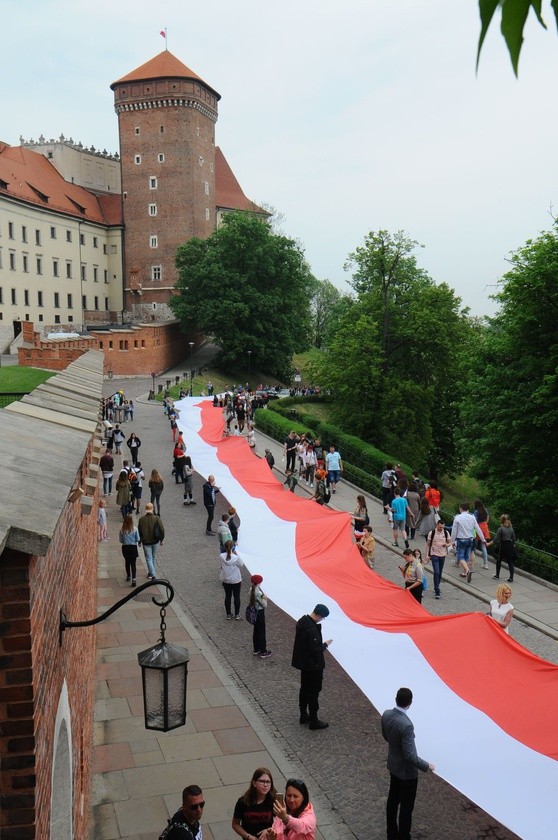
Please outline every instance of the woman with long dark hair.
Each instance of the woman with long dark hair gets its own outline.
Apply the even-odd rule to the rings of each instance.
[[[263,836],[262,840],[315,840],[316,824],[316,819],[313,807],[309,800],[309,793],[306,785],[302,780],[292,778],[287,780],[284,804],[277,798],[272,806],[275,816],[272,827]]]
[[[125,561],[126,581],[131,583],[132,588],[136,586],[136,563],[138,555],[138,544],[140,540],[139,534],[131,514],[127,514],[124,518],[119,534],[119,541],[121,545],[122,554]]]
[[[488,511],[482,501],[477,499],[474,503],[474,509],[473,514],[478,523],[479,527],[485,538],[486,542],[481,541],[477,536],[476,544],[477,548],[480,546],[483,559],[483,569],[488,569],[488,557],[486,543],[490,541],[491,537],[488,525],[489,519]]]
[[[267,604],[267,597],[261,589],[261,584],[263,581],[263,577],[257,573],[251,576],[251,587],[249,604],[256,607],[256,620],[253,626],[253,655],[265,658],[271,656],[271,651],[267,649],[266,633],[265,612]]]
[[[237,800],[232,821],[232,829],[244,840],[257,840],[261,832],[271,827],[273,822],[273,804],[276,797],[276,793],[271,772],[266,767],[259,767],[254,772],[248,790]]]
[[[151,496],[150,501],[156,508],[157,515],[160,516],[160,498],[164,488],[164,483],[159,473],[156,469],[153,468],[148,485],[150,490]]]

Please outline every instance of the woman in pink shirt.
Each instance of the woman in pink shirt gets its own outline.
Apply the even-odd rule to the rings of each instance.
[[[306,784],[300,779],[288,779],[286,785],[285,800],[284,805],[279,799],[275,800],[273,808],[275,816],[272,827],[260,835],[261,840],[311,840],[315,840],[316,819],[313,807],[309,800],[309,794]]]

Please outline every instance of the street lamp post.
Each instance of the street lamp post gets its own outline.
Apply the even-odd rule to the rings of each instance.
[[[251,357],[252,351],[250,350],[247,351],[248,355],[248,368],[249,378],[250,380],[251,372]]]
[[[138,662],[142,670],[145,728],[160,731],[168,731],[184,725],[186,721],[186,694],[189,654],[188,650],[166,642],[165,638],[166,622],[165,624],[166,608],[174,598],[174,590],[168,580],[156,579],[145,583],[121,599],[104,613],[94,619],[75,622],[68,620],[64,612],[60,610],[59,643],[61,647],[64,631],[70,628],[91,626],[105,620],[127,602],[151,586],[162,585],[167,588],[167,599],[159,602],[154,596],[152,600],[160,609],[160,624],[161,638],[157,644],[146,650],[138,653]]]
[[[193,395],[193,364],[192,357],[194,344],[193,340],[189,342],[190,350],[190,392],[189,394],[191,398]]]

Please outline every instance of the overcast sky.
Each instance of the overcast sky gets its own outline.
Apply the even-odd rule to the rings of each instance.
[[[558,40],[546,0],[547,33],[534,20],[527,25],[519,81],[515,78],[497,25],[488,36],[477,77],[475,67],[478,21],[477,0],[285,0],[273,4],[264,0],[145,1],[127,0],[0,0],[3,35],[0,65],[3,82],[0,139],[16,145],[20,138],[69,136],[85,145],[118,151],[117,123],[110,83],[159,53],[165,46],[160,30],[168,26],[168,48],[222,95],[215,136],[247,195],[284,213],[283,231],[301,242],[314,274],[344,288],[348,276],[342,265],[370,229],[404,230],[424,246],[416,256],[436,282],[447,281],[476,315],[495,311],[488,297],[507,268],[508,253],[551,226],[550,208],[558,204],[556,81],[558,77]]]

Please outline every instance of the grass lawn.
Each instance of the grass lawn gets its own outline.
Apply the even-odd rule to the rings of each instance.
[[[0,367],[0,392],[29,392],[56,374],[52,372],[28,367],[10,366],[5,367]]]
[[[237,371],[234,376],[225,373],[215,368],[205,368],[202,376],[194,376],[193,383],[193,396],[200,395],[202,391],[207,395],[207,382],[212,381],[214,388],[214,393],[222,393],[227,385],[230,390],[232,385],[248,382],[254,390],[261,384],[265,385],[286,387],[283,383],[267,374],[257,370],[252,370],[249,374],[247,369]],[[189,389],[189,380],[185,380],[178,385],[170,388],[171,397],[177,400],[181,388],[185,390]],[[163,400],[163,394],[159,394],[156,399]]]

